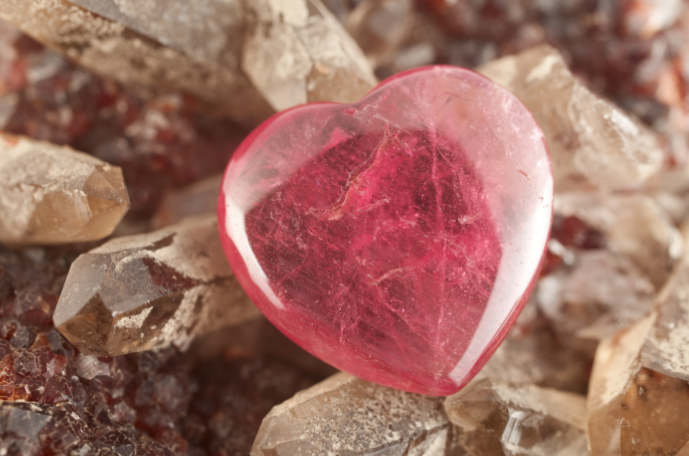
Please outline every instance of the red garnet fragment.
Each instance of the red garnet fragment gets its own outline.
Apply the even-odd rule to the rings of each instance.
[[[370,381],[406,391],[434,395],[448,395],[458,391],[479,371],[506,335],[534,285],[544,253],[552,216],[553,182],[549,157],[542,133],[530,113],[513,95],[475,72],[455,67],[435,66],[404,72],[383,82],[360,102],[350,105],[323,103],[300,106],[273,116],[254,131],[240,146],[226,170],[219,201],[220,231],[226,255],[241,285],[270,321],[304,349],[336,367]]]

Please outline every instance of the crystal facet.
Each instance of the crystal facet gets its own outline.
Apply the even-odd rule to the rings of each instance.
[[[442,408],[442,400],[393,390],[358,379],[348,374],[340,373],[298,394],[291,399],[273,409],[265,418],[251,452],[251,456],[289,456],[293,455],[312,456],[328,454],[345,454],[355,456],[371,456],[383,454],[398,455],[442,455],[449,442],[450,424]]]
[[[54,0],[35,2],[28,9],[23,1],[9,0],[0,4],[0,16],[37,39],[58,49],[84,66],[123,82],[155,90],[182,90],[192,94],[211,109],[244,124],[255,124],[266,118],[275,110],[280,110],[309,101],[354,102],[370,90],[376,83],[371,67],[354,41],[319,0],[294,0],[287,3],[264,0],[197,0],[192,3],[181,0],[170,0],[160,4],[130,0]]]
[[[308,105],[277,115],[257,129],[239,148],[228,166],[218,206],[223,246],[240,283],[269,320],[309,352],[343,370],[368,380],[413,392],[440,395],[455,393],[474,376],[495,350],[526,301],[542,259],[550,223],[552,206],[552,175],[542,134],[526,109],[510,93],[474,72],[452,67],[431,67],[408,72],[386,81],[359,103],[348,105],[326,104]]]
[[[0,242],[23,244],[29,243],[48,244],[96,240],[101,239],[111,234],[129,207],[129,200],[120,168],[108,164],[90,156],[67,148],[10,135],[0,135],[0,214]]]
[[[212,215],[184,220],[179,224],[147,234],[117,238],[81,256],[72,264],[54,315],[55,326],[84,353],[102,356],[114,356],[174,344],[184,350],[196,335],[239,323],[258,316],[258,312],[238,285],[222,254],[215,217]]]
[[[457,434],[455,438],[459,446],[471,455],[567,456],[587,456],[586,421],[586,398],[582,396],[546,388],[540,388],[532,385],[516,386],[489,379],[481,379],[473,382],[457,394],[446,398],[444,406],[450,420],[456,426]]]

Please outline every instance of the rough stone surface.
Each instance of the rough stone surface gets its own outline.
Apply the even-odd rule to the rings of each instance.
[[[289,4],[264,0],[251,2],[238,0],[219,2],[205,0],[191,4],[180,0],[168,0],[160,4],[122,0],[93,1],[89,0],[33,0],[28,8],[24,2],[12,0],[1,4],[0,16],[41,41],[54,47],[85,66],[123,82],[155,90],[167,89],[182,90],[192,94],[216,111],[244,124],[256,124],[274,112],[309,101],[355,102],[377,83],[370,67],[357,45],[319,0],[299,0]]]
[[[217,224],[214,215],[184,221],[179,224],[147,234],[117,238],[79,257],[72,265],[54,315],[55,326],[84,353],[102,356],[114,356],[173,344],[184,350],[194,337],[224,327],[232,326],[258,316],[257,310],[242,291],[223,257],[217,233]]]
[[[470,455],[571,456],[587,456],[586,421],[586,398],[582,396],[530,385],[514,386],[508,383],[487,379],[473,381],[460,392],[445,399],[444,406],[450,420],[456,426],[455,437],[458,446]]]
[[[120,168],[109,164],[88,155],[63,147],[5,134],[0,137],[0,214],[0,242],[16,244],[51,244],[97,240],[110,235],[129,208],[129,200]]]
[[[348,374],[340,373],[300,393],[272,410],[263,422],[251,451],[251,456],[270,456],[341,454],[354,455],[405,454],[423,456],[444,455],[452,434],[449,422],[442,408],[442,400],[393,390],[358,379]]]
[[[622,189],[640,186],[663,165],[664,153],[654,133],[639,121],[610,102],[594,94],[571,73],[561,55],[551,47],[541,46],[516,55],[502,58],[481,66],[476,70],[513,92],[529,109],[543,130],[550,148],[557,192],[595,188]]]
[[[277,116],[254,132],[235,153],[225,176],[218,209],[223,245],[241,284],[266,317],[306,350],[341,369],[368,380],[409,391],[443,396],[457,391],[473,377],[492,354],[525,303],[541,262],[551,218],[552,181],[548,157],[539,128],[514,96],[476,73],[450,67],[433,67],[404,74],[379,86],[365,99],[354,105],[314,104]]]

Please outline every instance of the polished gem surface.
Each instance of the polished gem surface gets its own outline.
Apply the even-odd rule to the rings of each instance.
[[[509,92],[477,74],[460,68],[436,66],[406,72],[385,81],[360,102],[350,105],[326,103],[301,106],[272,117],[249,136],[233,156],[223,182],[219,204],[220,231],[225,252],[240,283],[263,313],[290,338],[318,357],[361,378],[406,391],[444,396],[456,392],[479,371],[504,337],[530,293],[544,253],[552,212],[552,172],[542,133],[525,107]]]

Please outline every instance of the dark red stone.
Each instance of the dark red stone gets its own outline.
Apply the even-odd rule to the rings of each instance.
[[[306,105],[278,114],[257,128],[238,149],[227,168],[219,203],[219,217],[224,248],[237,277],[254,302],[275,325],[306,350],[338,368],[383,385],[423,394],[444,395],[454,393],[470,380],[495,350],[521,309],[535,280],[544,252],[552,215],[552,177],[548,153],[540,130],[526,108],[510,93],[474,72],[455,67],[429,67],[402,73],[384,82],[360,102],[350,105],[327,103]]]

